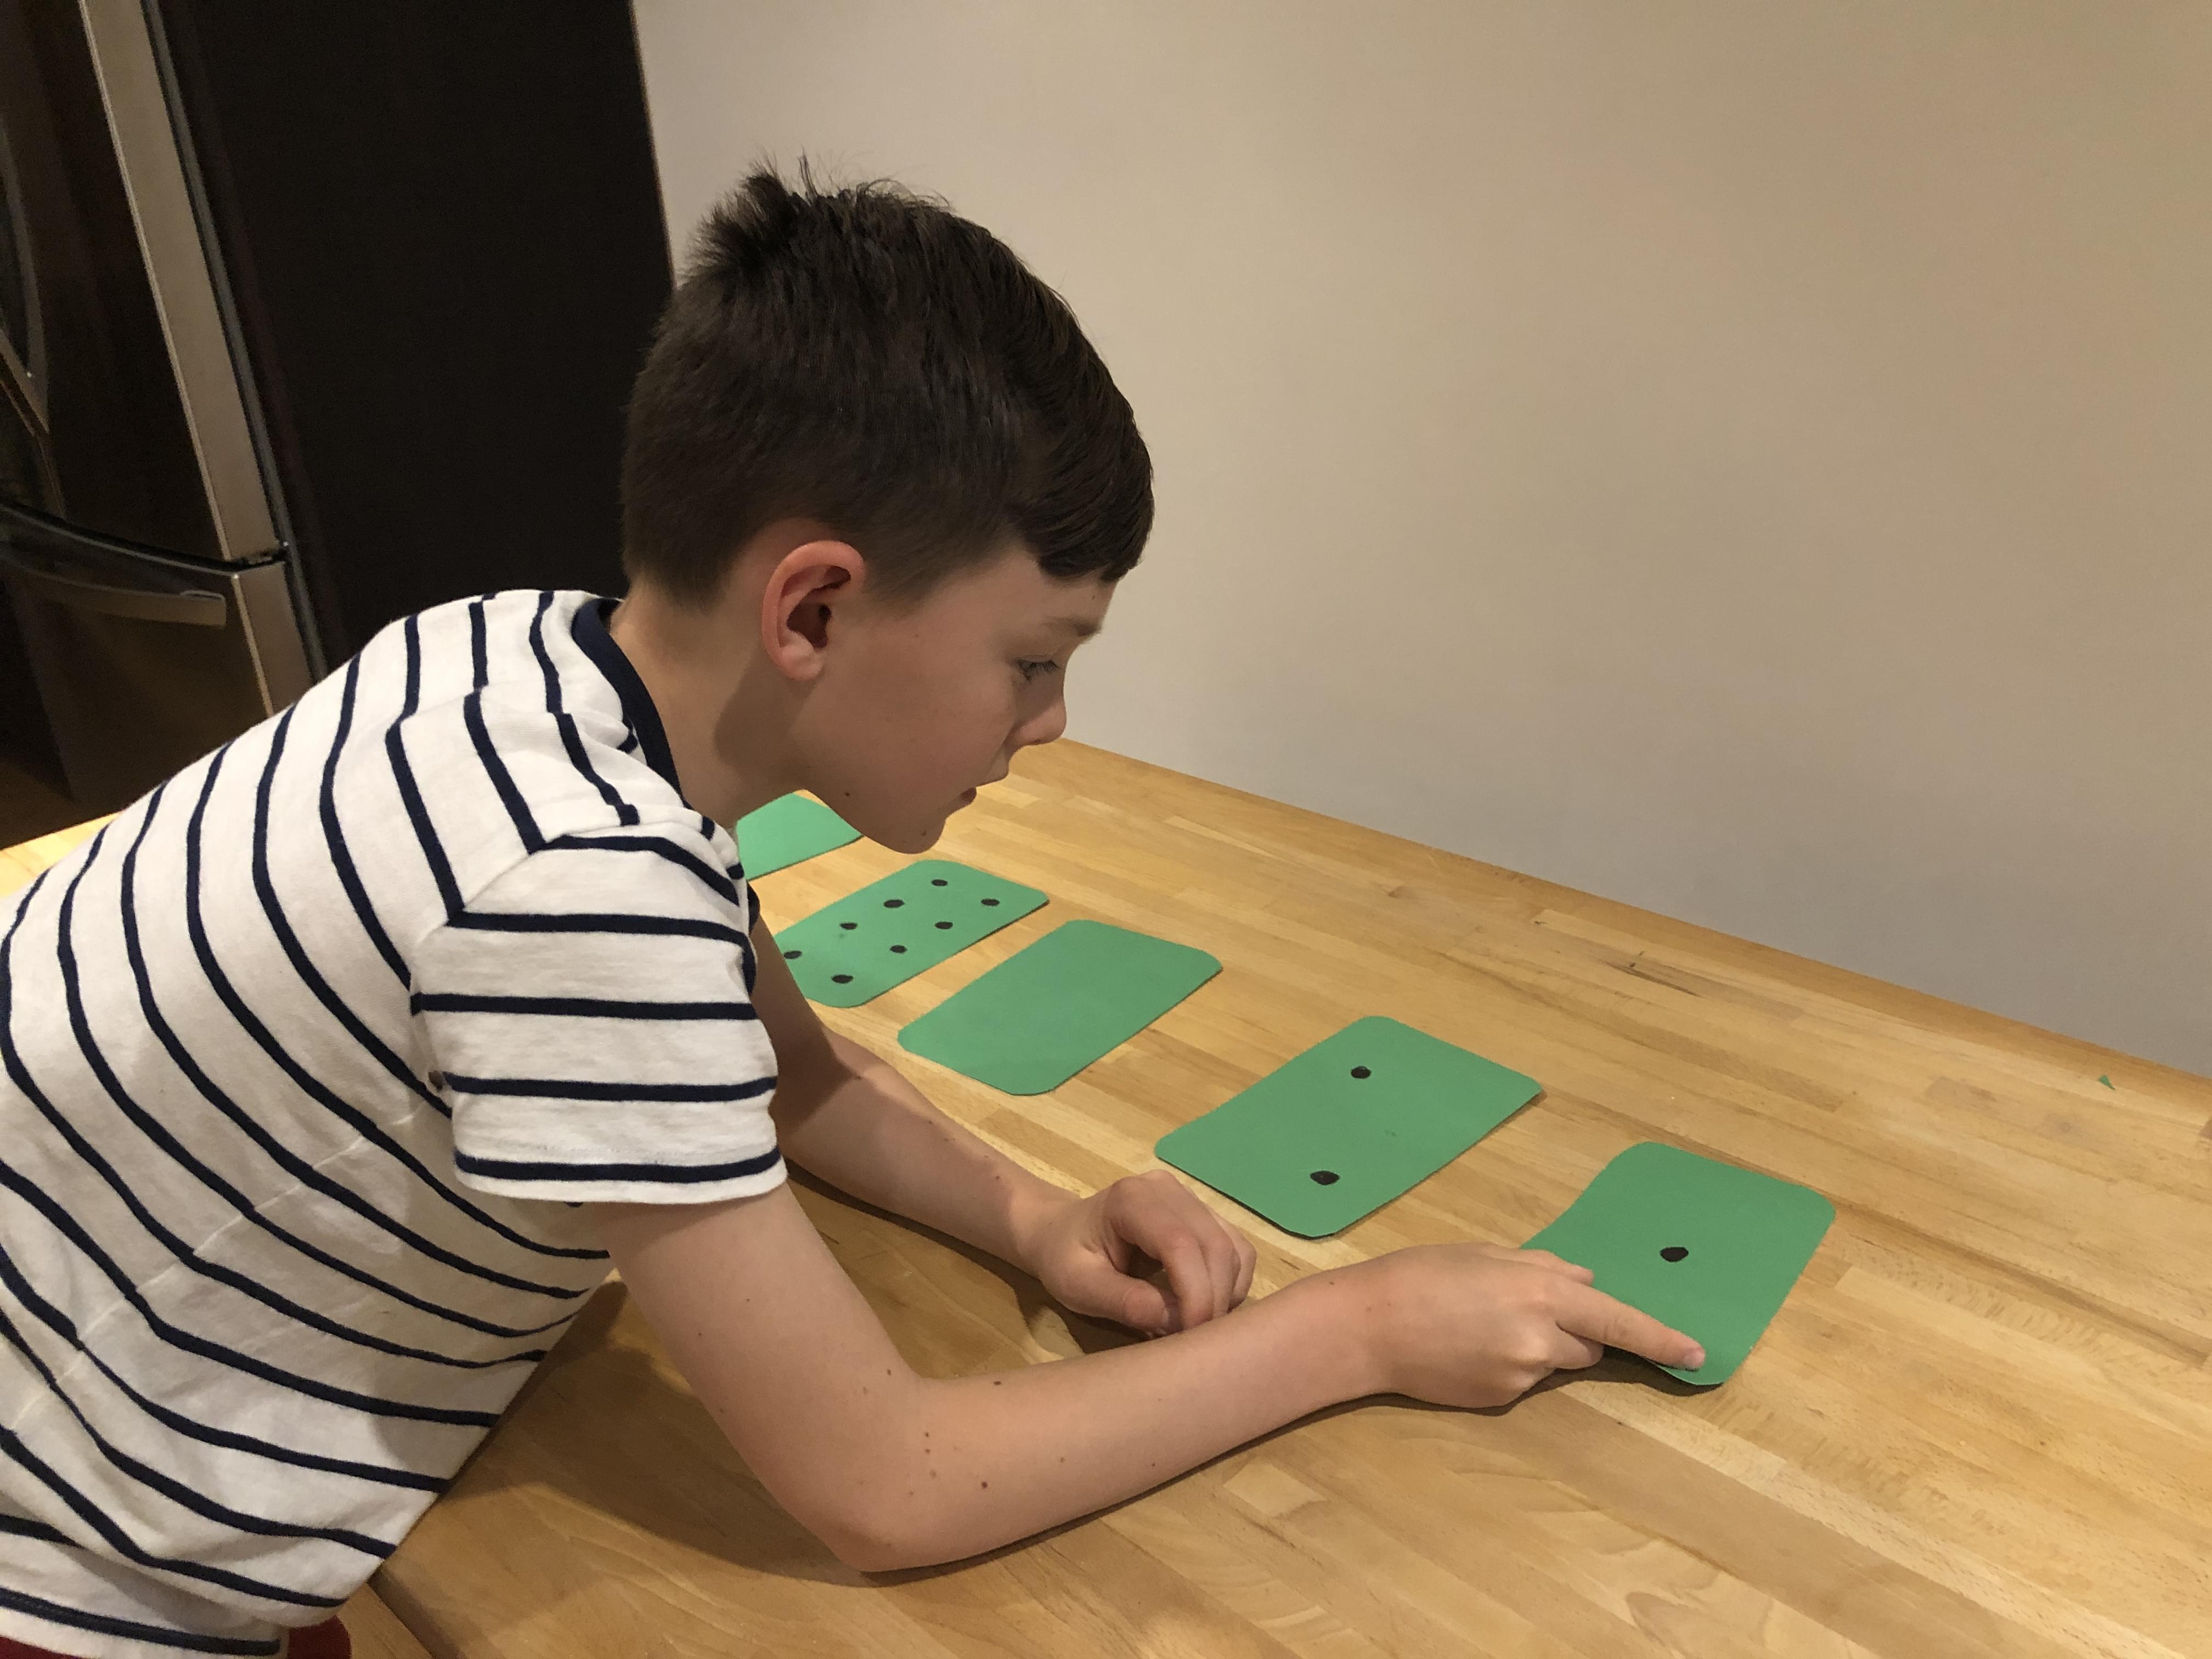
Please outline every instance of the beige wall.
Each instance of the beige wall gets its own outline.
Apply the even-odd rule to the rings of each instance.
[[[933,189],[1002,234],[1075,305],[1137,408],[1159,470],[1153,549],[1074,677],[1074,734],[1097,744],[2204,1072],[2212,1054],[2212,4],[2013,0],[1531,0],[1522,3],[637,0],[666,198],[679,237],[749,160],[767,152]]]

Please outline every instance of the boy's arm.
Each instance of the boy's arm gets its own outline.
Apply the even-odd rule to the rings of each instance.
[[[778,1083],[770,1109],[781,1148],[790,1161],[854,1197],[944,1231],[1011,1262],[1020,1263],[1025,1242],[1044,1215],[1073,1195],[1021,1168],[933,1107],[896,1069],[865,1048],[828,1030],[798,988],[765,921],[753,929],[757,965],[752,999],[777,1055]]]
[[[627,1287],[674,1362],[769,1492],[851,1566],[875,1572],[957,1559],[1010,1542],[1146,1491],[1290,1420],[1381,1389],[1361,1307],[1369,1294],[1351,1267],[1310,1277],[1233,1314],[1159,1341],[986,1376],[939,1381],[915,1374],[786,1186],[758,1196],[699,1206],[596,1206],[601,1230]]]
[[[1254,1250],[1164,1171],[1131,1179],[1085,1199],[1034,1176],[933,1106],[896,1069],[860,1045],[829,1031],[798,988],[765,922],[753,930],[757,961],[753,1000],[776,1053],[779,1080],[770,1110],[786,1158],[855,1198],[947,1233],[1030,1272],[1069,1308],[1158,1332],[1197,1325],[1239,1304],[1249,1288]],[[1171,1302],[1154,1288],[1121,1276],[1132,1247],[1164,1263],[1174,1293]]]

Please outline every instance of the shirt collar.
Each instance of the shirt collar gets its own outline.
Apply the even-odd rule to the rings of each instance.
[[[661,720],[641,676],[607,629],[607,619],[618,603],[616,599],[595,597],[578,608],[571,629],[577,644],[617,691],[626,721],[636,736],[643,758],[681,797],[683,791]]]

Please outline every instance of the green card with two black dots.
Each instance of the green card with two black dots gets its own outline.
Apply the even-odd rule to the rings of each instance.
[[[1355,1022],[1270,1073],[1221,1106],[1164,1137],[1155,1147],[1158,1157],[1291,1233],[1314,1238],[1335,1233],[1400,1195],[1451,1161],[1541,1092],[1537,1081],[1393,1019],[1372,1016]]]
[[[780,933],[778,944],[802,993],[817,1003],[836,1007],[856,1006],[961,951],[1047,902],[1045,893],[949,860],[920,860],[809,915]]]
[[[1658,1143],[1634,1145],[1611,1161],[1559,1218],[1528,1241],[1527,1248],[1544,1249],[1593,1270],[1596,1288],[1695,1338],[1705,1349],[1705,1364],[1695,1371],[1662,1366],[1676,1377],[1699,1386],[1717,1385],[1735,1371],[1784,1304],[1835,1217],[1831,1202],[1810,1188]]]

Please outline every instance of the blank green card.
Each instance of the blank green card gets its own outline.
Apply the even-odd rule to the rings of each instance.
[[[1609,1163],[1566,1211],[1527,1243],[1594,1271],[1595,1287],[1696,1339],[1706,1350],[1706,1364],[1694,1372],[1664,1366],[1672,1375],[1700,1386],[1723,1382],[1741,1363],[1785,1300],[1833,1219],[1833,1206],[1814,1190],[1656,1142],[1632,1146]]]
[[[1283,1066],[1214,1110],[1161,1139],[1158,1156],[1293,1234],[1314,1238],[1339,1231],[1441,1169],[1541,1091],[1534,1080],[1388,1018],[1361,1018]]]
[[[918,861],[801,920],[782,932],[777,941],[803,994],[816,1002],[836,1007],[855,1006],[954,955],[1047,902],[1045,893],[957,863],[933,860]]]
[[[1030,1095],[1048,1091],[1149,1025],[1220,970],[1219,962],[1204,951],[1094,921],[1068,921],[988,972],[901,1031],[902,1046],[1010,1094]]]
[[[802,794],[786,794],[738,820],[734,831],[741,864],[749,878],[758,878],[857,840],[858,833],[830,807]]]

